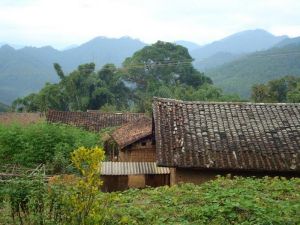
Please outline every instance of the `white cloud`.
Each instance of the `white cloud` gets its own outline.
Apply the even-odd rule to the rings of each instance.
[[[183,39],[193,41],[201,44],[221,38],[235,32],[247,29],[260,28],[266,29],[277,34],[287,34],[293,36],[299,35],[300,15],[300,1],[296,0],[242,0],[211,0],[207,1],[195,0],[153,0],[149,1],[137,0],[28,0],[15,1],[0,0],[0,42],[4,41],[25,44],[40,45],[51,44],[59,47],[75,43],[81,43],[99,35],[111,37],[118,37],[126,35],[151,43],[159,39],[169,41]]]

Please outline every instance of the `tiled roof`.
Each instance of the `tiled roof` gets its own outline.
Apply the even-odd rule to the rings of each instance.
[[[125,124],[113,132],[111,136],[115,140],[119,147],[121,149],[139,140],[152,134],[152,121],[147,117],[142,117],[136,121]]]
[[[170,172],[169,168],[163,167],[158,167],[155,162],[102,162],[101,169],[101,175],[132,175],[153,174],[170,174]]]
[[[180,167],[188,167],[221,169],[267,171],[296,171],[300,172],[300,104],[275,104],[229,103],[187,102],[175,100],[155,98],[153,104],[156,143],[157,161],[159,166]]]
[[[98,131],[102,129],[102,128],[118,126],[133,121],[135,121],[140,118],[146,116],[141,113],[111,113],[89,112],[69,112],[61,111],[49,110],[46,115],[47,121],[54,123],[63,123],[80,127],[92,131]]]

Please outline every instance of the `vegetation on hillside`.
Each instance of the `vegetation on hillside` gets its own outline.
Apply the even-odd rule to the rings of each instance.
[[[15,192],[2,192],[2,204],[0,204],[2,215],[0,219],[0,224],[12,224],[10,196],[18,202],[22,201],[23,197],[27,197],[23,206],[26,213],[14,215],[23,217],[24,224],[102,224],[106,225],[125,224],[182,224],[213,224],[217,225],[222,224],[274,224],[287,224],[296,225],[300,223],[300,178],[287,179],[275,177],[255,178],[244,178],[238,177],[232,178],[220,177],[215,180],[200,185],[186,184],[177,185],[170,187],[166,186],[157,188],[131,189],[123,192],[107,193],[100,193],[92,196],[93,201],[89,209],[89,213],[82,217],[85,207],[80,208],[81,205],[87,206],[86,198],[91,190],[85,193],[78,192],[77,204],[74,204],[72,196],[77,184],[85,185],[85,181],[79,182],[78,178],[65,176],[55,182],[45,183],[36,183],[40,185],[33,185],[31,181],[14,182],[11,186]],[[23,194],[25,195],[16,195],[16,193]]]
[[[234,61],[209,71],[207,73],[218,87],[222,88],[227,93],[235,93],[244,98],[249,98],[251,93],[251,86],[255,84],[268,82],[269,80],[278,79],[283,76],[287,75],[300,77],[300,42],[297,43],[280,47],[275,47],[271,49],[250,54]]]
[[[295,103],[299,103],[300,101],[300,78],[298,78],[291,76],[287,76],[282,78],[272,80],[265,84],[257,84],[252,86],[252,92],[251,97],[253,101],[258,102],[271,102],[278,103],[276,102],[282,103],[286,102]]]
[[[102,69],[96,72],[94,63],[81,65],[74,71],[67,75],[63,71],[59,64],[54,64],[55,69],[60,79],[59,84],[46,84],[44,88],[38,93],[29,95],[25,97],[15,100],[13,104],[13,109],[17,111],[45,111],[51,109],[77,111],[78,110],[84,111],[88,109],[92,109],[111,108],[115,110],[121,110],[145,112],[151,110],[151,102],[153,96],[181,99],[186,100],[212,100],[216,101],[229,100],[235,100],[240,99],[236,96],[227,96],[223,95],[221,90],[212,85],[212,81],[206,76],[195,69],[192,64],[192,59],[187,49],[179,45],[160,41],[150,46],[147,46],[133,54],[133,56],[126,59],[123,63],[123,68],[118,68],[112,64],[108,64],[102,67]]]

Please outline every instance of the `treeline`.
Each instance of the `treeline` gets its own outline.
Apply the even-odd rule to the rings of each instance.
[[[300,78],[295,77],[291,76],[285,76],[285,77],[278,79],[276,79],[272,80],[265,84],[257,84],[252,87],[252,92],[251,97],[253,101],[258,102],[282,103],[286,102],[291,103],[299,103],[300,101]]]
[[[240,97],[233,95],[224,95],[220,89],[214,86],[210,78],[195,69],[192,64],[192,59],[187,49],[179,45],[159,41],[151,46],[147,46],[135,53],[124,61],[121,68],[117,68],[114,64],[106,64],[99,71],[95,71],[95,64],[91,63],[78,66],[76,70],[66,75],[59,64],[54,64],[55,70],[60,79],[59,83],[55,84],[47,83],[38,93],[34,93],[22,98],[18,98],[13,103],[11,108],[15,111],[25,111],[29,112],[38,111],[45,111],[52,109],[67,111],[85,111],[88,109],[100,109],[104,111],[130,111],[145,112],[151,110],[152,97],[154,96],[186,100],[213,101],[237,101]]]

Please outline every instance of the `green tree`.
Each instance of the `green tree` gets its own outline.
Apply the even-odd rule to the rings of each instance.
[[[268,101],[269,97],[269,91],[267,86],[263,84],[257,84],[252,87],[252,92],[251,99],[252,99],[256,102],[263,102]]]
[[[127,76],[128,79],[136,83],[139,88],[145,88],[149,82],[149,81],[154,80],[159,81],[164,84],[171,85],[176,83],[176,81],[180,81],[181,83],[197,87],[201,86],[204,83],[212,83],[211,79],[205,76],[194,68],[192,64],[193,59],[189,54],[187,49],[182,46],[166,42],[159,41],[154,44],[150,46],[147,46],[140,50],[136,52],[133,56],[126,59],[123,63],[124,69],[128,71]]]
[[[299,102],[300,88],[299,90],[300,82],[300,78],[298,78],[291,76],[286,76],[279,79],[272,80],[270,81],[266,84],[258,84],[253,86],[252,89],[252,93],[251,97],[253,101],[258,102]]]

